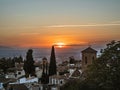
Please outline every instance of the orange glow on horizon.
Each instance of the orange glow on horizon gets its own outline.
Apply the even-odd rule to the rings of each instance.
[[[116,40],[116,39],[120,37],[119,33],[120,31],[117,30],[113,32],[112,30],[109,30],[109,34],[107,34],[108,32],[107,28],[102,30],[101,28],[97,30],[96,29],[95,27],[91,27],[87,28],[87,27],[85,28],[42,28],[36,29],[36,34],[31,28],[30,32],[25,30],[24,28],[24,31],[15,33],[9,34],[10,33],[1,34],[0,32],[1,39],[0,44],[2,45],[6,45],[18,47],[33,48],[31,47],[40,48],[48,48],[55,44],[59,45],[55,47],[60,48],[68,48],[68,46],[81,45],[87,45],[95,43],[98,43],[100,41],[110,41],[114,39]],[[43,31],[38,31],[41,30]]]
[[[59,48],[63,48],[66,44],[62,42],[57,42],[59,43],[55,43],[55,47],[56,46]]]

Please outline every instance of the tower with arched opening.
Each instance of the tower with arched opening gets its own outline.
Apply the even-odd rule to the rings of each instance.
[[[88,65],[92,64],[93,60],[95,60],[97,56],[97,51],[90,47],[86,48],[86,49],[82,51],[82,69],[84,70]]]

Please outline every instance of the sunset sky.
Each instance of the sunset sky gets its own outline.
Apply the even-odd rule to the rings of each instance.
[[[64,43],[67,45],[71,45],[76,44],[74,45],[81,44],[104,43],[108,41],[115,40],[120,40],[120,0],[0,0],[0,45],[4,46],[8,46],[29,47],[47,47],[60,42]]]

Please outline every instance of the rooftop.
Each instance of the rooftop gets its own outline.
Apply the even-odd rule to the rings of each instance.
[[[81,72],[77,69],[73,72],[72,77],[79,77],[81,74]]]
[[[14,90],[28,90],[28,88],[23,84],[13,84],[15,85],[11,85],[11,88]]]
[[[90,47],[86,48],[86,49],[81,52],[83,53],[97,53],[97,51]]]
[[[0,82],[5,83],[15,82],[16,80],[17,79],[7,78],[0,78]]]

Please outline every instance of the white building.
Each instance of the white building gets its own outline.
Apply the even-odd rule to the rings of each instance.
[[[36,78],[24,78],[26,77],[19,79],[18,83],[22,84],[23,83],[38,83],[38,78],[34,77]]]
[[[61,86],[65,84],[65,77],[57,75],[52,75],[54,76],[50,76],[49,79],[49,84],[52,85],[60,85]]]

